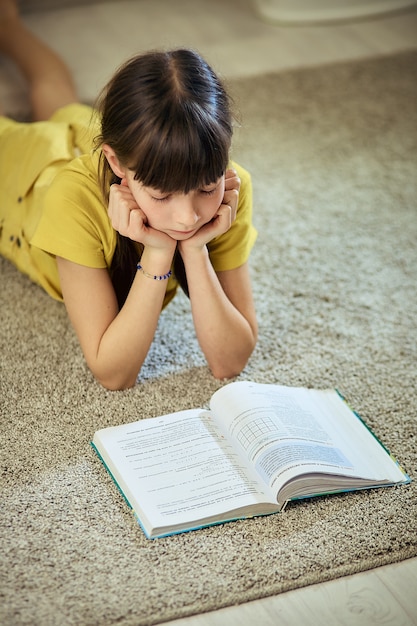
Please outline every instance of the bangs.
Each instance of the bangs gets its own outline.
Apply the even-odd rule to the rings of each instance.
[[[223,175],[227,167],[231,138],[231,127],[226,127],[194,103],[187,106],[183,104],[164,111],[158,120],[152,119],[152,132],[135,133],[136,137],[141,137],[130,153],[131,157],[129,167],[135,174],[135,178],[144,185],[165,193],[187,193],[215,182]]]

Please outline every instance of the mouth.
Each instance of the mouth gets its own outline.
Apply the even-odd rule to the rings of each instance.
[[[183,231],[175,230],[171,230],[171,233],[177,236],[186,236],[191,235],[195,233],[197,229],[191,229],[193,230]]]

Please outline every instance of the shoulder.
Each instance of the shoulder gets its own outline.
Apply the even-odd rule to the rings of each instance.
[[[43,216],[58,229],[60,223],[66,223],[68,227],[92,231],[101,239],[108,232],[110,223],[108,217],[106,208],[99,184],[98,169],[99,153],[92,153],[87,155],[83,155],[73,160],[62,168],[55,177],[45,195],[43,211]]]
[[[103,199],[98,181],[98,154],[81,156],[65,165],[54,178],[45,196],[41,218],[32,241],[33,244],[54,255],[63,257],[69,260],[92,267],[102,267],[109,266],[116,242],[115,232],[111,225]]]
[[[78,201],[88,198],[90,203],[102,205],[102,200],[98,177],[98,161],[99,157],[98,153],[91,153],[75,158],[61,168],[51,183],[46,196],[46,202],[65,202]],[[83,205],[79,206],[81,210]]]

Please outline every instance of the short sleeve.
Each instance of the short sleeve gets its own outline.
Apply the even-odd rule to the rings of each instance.
[[[89,154],[73,161],[56,176],[45,195],[42,215],[30,244],[55,256],[59,256],[79,264],[94,268],[104,268],[110,266],[116,243],[115,231],[111,226],[98,186],[96,167],[90,163],[94,160]]]

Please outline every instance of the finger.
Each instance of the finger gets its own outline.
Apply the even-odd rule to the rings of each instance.
[[[225,177],[225,190],[238,189],[240,189],[240,186],[241,182],[239,176],[238,176],[236,171],[232,170],[228,170],[229,173],[230,171],[230,175]]]
[[[142,231],[147,222],[146,217],[142,210],[138,208],[136,208],[130,211],[129,220],[129,232],[133,234],[137,234]]]
[[[226,206],[229,212],[229,214],[231,222],[232,222],[236,219],[237,211],[237,205],[236,203],[229,200],[224,202],[224,206]]]
[[[219,221],[223,223],[223,228],[229,229],[231,225],[235,218],[236,212],[230,204],[224,202],[219,209],[216,216]]]
[[[236,207],[235,207],[229,205],[227,206],[230,206],[231,212],[230,219],[231,217],[231,222],[234,222],[235,218],[236,220],[237,211]]]
[[[119,222],[119,233],[134,240],[139,240],[138,238],[143,234],[143,230],[146,223],[146,217],[142,210],[135,205],[127,210],[121,212]]]
[[[237,208],[239,195],[239,191],[236,189],[232,189],[225,192],[223,202],[225,204],[229,204],[235,211]]]
[[[138,207],[128,187],[116,184],[111,186],[110,191],[108,210],[108,214],[112,224],[113,228],[122,234],[126,234],[129,228],[130,216],[131,211],[138,208]]]

